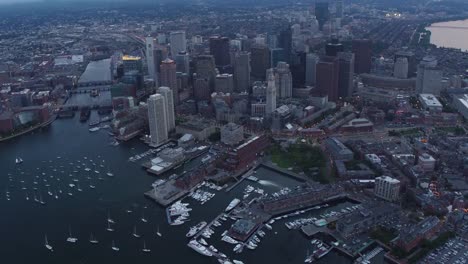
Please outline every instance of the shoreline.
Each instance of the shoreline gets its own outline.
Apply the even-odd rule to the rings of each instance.
[[[5,141],[13,139],[26,134],[34,131],[40,128],[46,127],[47,126],[51,124],[56,120],[57,116],[55,114],[52,118],[45,122],[37,125],[33,127],[27,129],[16,134],[5,137],[0,138],[0,142],[5,142]]]
[[[426,30],[430,32],[431,34],[430,44],[435,46],[438,48],[443,48],[456,49],[461,51],[462,52],[468,52],[468,46],[466,47],[454,47],[457,46],[461,46],[456,43],[455,44],[457,45],[449,45],[445,44],[443,45],[439,43],[435,43],[433,40],[434,29],[438,29],[437,24],[444,23],[465,22],[468,24],[468,16],[464,16],[464,17],[457,18],[436,20],[429,22],[427,22],[424,28]],[[467,30],[468,32],[468,27],[464,28],[465,27],[454,27],[453,29],[463,30]],[[450,26],[446,26],[449,27],[450,29]]]

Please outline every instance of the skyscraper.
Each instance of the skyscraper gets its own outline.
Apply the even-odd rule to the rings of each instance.
[[[254,44],[251,48],[251,62],[252,76],[253,76],[259,79],[264,80],[266,77],[266,70],[271,67],[270,66],[270,52],[267,46]]]
[[[437,67],[437,63],[438,63],[436,58],[432,56],[425,56],[419,64],[417,68],[416,87],[416,93],[426,93],[435,95],[439,95],[442,88],[442,71]]]
[[[150,96],[147,102],[148,106],[148,117],[151,139],[151,145],[156,146],[160,145],[168,139],[167,119],[166,108],[166,103],[164,97],[160,94],[155,94]]]
[[[318,21],[319,25],[319,30],[321,30],[322,32],[324,24],[328,21],[330,16],[328,2],[326,2],[322,0],[317,0],[315,4],[315,15]]]
[[[326,48],[325,46],[326,52],[326,56],[337,56],[338,52],[343,52],[344,50],[344,46],[339,42],[338,38],[332,38],[330,42],[326,44]]]
[[[352,51],[355,55],[355,71],[357,74],[366,73],[370,73],[371,69],[372,53],[372,41],[368,39],[357,39],[352,41]]]
[[[215,36],[211,37],[210,36],[209,42],[210,50],[210,54],[214,56],[216,66],[222,68],[230,64],[230,59],[229,50],[230,52],[229,38],[225,37]]]
[[[336,0],[336,4],[335,2],[336,8],[336,18],[343,18],[343,0]]]
[[[320,96],[324,96],[328,95],[328,99],[331,101],[336,101],[338,98],[338,91],[339,69],[339,61],[337,57],[327,56],[323,56],[320,60],[317,65],[316,80],[316,87],[317,91]]]
[[[157,84],[157,79],[156,64],[160,62],[155,61],[154,50],[155,46],[154,45],[154,41],[153,37],[146,37],[146,56],[148,72],[148,74]]]
[[[284,51],[282,48],[274,48],[270,50],[272,51],[271,52],[270,59],[271,60],[270,65],[272,67],[276,67],[279,61],[286,61]]]
[[[250,60],[250,53],[248,52],[243,51],[241,52],[236,53],[235,57],[234,66],[234,70],[235,86],[234,91],[239,92],[243,92],[245,91],[250,92],[250,75],[251,71]]]
[[[408,63],[408,78],[416,76],[416,73],[418,64],[416,60],[415,54],[411,51],[406,50],[402,50],[395,53],[394,61],[396,62],[396,60],[400,57],[404,57],[407,59]]]
[[[172,56],[174,56],[180,52],[188,50],[187,49],[186,36],[185,31],[175,31],[170,33],[171,52]]]
[[[175,105],[179,105],[179,100],[177,86],[176,63],[172,60],[168,58],[163,61],[162,62],[160,67],[161,71],[160,81],[160,85],[163,86],[169,87],[172,91]]]
[[[352,96],[354,85],[353,86],[354,70],[354,62],[355,58],[353,53],[347,52],[340,52],[336,55],[338,55],[339,61],[339,75],[338,92],[338,96],[343,98]]]
[[[306,85],[309,86],[314,86],[316,82],[316,65],[318,61],[318,58],[316,54],[312,53],[308,53],[306,56],[306,72],[305,76],[306,80]]]
[[[289,68],[289,64],[285,62],[279,62],[275,70],[276,87],[277,87],[279,93],[277,95],[278,97],[283,98],[288,98],[292,97],[292,77],[291,72]]]
[[[267,78],[266,99],[266,104],[265,111],[266,115],[271,115],[276,109],[276,92],[277,88],[276,86],[276,82],[273,69],[269,69],[267,73]]]
[[[232,93],[234,84],[233,75],[231,74],[220,74],[216,76],[215,83],[215,92],[230,93]]]
[[[291,63],[292,43],[292,31],[290,26],[288,25],[285,29],[280,32],[278,40],[279,48],[283,48],[283,57],[285,62],[290,63]],[[271,67],[276,67],[276,65],[271,65]]]
[[[158,93],[160,94],[164,97],[166,104],[165,103],[166,111],[167,130],[172,132],[175,128],[175,110],[174,105],[173,94],[172,90],[168,87],[163,86],[158,88]]]
[[[176,70],[177,72],[181,72],[183,73],[190,74],[189,56],[188,52],[185,51],[181,51],[183,52],[179,52],[176,56],[175,54]]]
[[[397,201],[399,197],[400,181],[397,180],[388,176],[381,176],[375,178],[375,184],[374,193],[375,195],[388,201]]]
[[[403,57],[398,57],[394,65],[394,77],[402,79],[406,79],[408,76],[408,62],[407,58]]]

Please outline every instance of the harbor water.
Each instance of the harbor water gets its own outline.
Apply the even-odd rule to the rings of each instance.
[[[223,211],[233,198],[242,198],[243,190],[249,185],[263,189],[267,192],[274,192],[286,186],[292,187],[299,183],[294,180],[262,167],[256,174],[260,182],[245,181],[229,192],[205,189],[216,194],[214,198],[203,205],[191,198],[184,199],[193,210],[190,214],[190,221],[180,226],[169,226],[164,209],[143,196],[157,178],[146,173],[138,162],[128,162],[129,157],[147,151],[148,147],[137,139],[115,146],[109,144],[111,140],[105,129],[90,134],[87,125],[75,119],[59,119],[48,128],[0,144],[0,166],[1,170],[0,187],[0,206],[2,213],[0,219],[0,246],[2,250],[4,263],[28,263],[35,262],[52,264],[79,263],[218,263],[216,259],[203,256],[186,246],[188,240],[185,235],[190,227],[203,220],[209,222]],[[221,233],[233,223],[230,219],[215,229],[215,233],[208,241],[231,259],[241,260],[245,263],[303,263],[307,250],[310,244],[305,236],[297,230],[289,231],[284,224],[285,220],[277,221],[255,250],[245,249],[240,255],[233,252],[233,245],[221,241]],[[316,263],[353,263],[350,259],[333,251]],[[306,215],[317,215],[335,208],[330,207],[312,211]],[[112,232],[107,231],[108,215],[115,221]],[[70,232],[79,240],[75,243],[65,242]],[[44,248],[46,234],[54,252]],[[88,241],[91,234],[98,240],[99,244],[92,244]],[[144,241],[151,252],[145,253],[141,251]],[[135,226],[141,238],[131,236]],[[17,156],[25,161],[21,164],[14,164]],[[120,251],[111,250],[112,240]],[[346,203],[336,205],[337,209],[351,205]],[[158,227],[163,237],[155,235]],[[193,166],[200,158],[185,166]],[[113,177],[106,176],[107,171],[113,173]],[[141,220],[142,216],[147,219],[146,223]]]

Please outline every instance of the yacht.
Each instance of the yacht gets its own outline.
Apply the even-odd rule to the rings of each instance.
[[[47,237],[47,235],[45,235],[45,246],[48,250],[53,251],[53,247],[49,244]]]
[[[24,161],[19,157],[17,157],[15,161],[16,164],[20,164]]]
[[[227,212],[231,210],[240,203],[240,200],[238,198],[234,198],[229,204],[226,208],[225,211]]]
[[[141,221],[145,223],[146,223],[149,221],[145,218],[144,213],[143,211],[142,214]]]
[[[143,247],[142,251],[146,253],[152,252],[151,251],[151,249],[147,248],[146,249],[146,244],[144,240],[143,243]]]
[[[113,177],[115,175],[113,173],[109,171],[108,173],[107,171],[106,175],[109,177]]]
[[[93,127],[88,130],[91,132],[95,132],[101,129],[99,128],[101,127]]]
[[[92,244],[98,244],[99,243],[97,239],[94,237],[92,233],[91,232],[89,242]]]
[[[189,247],[193,249],[197,252],[203,255],[208,256],[213,256],[212,252],[208,250],[205,246],[201,245],[200,243],[195,240],[191,240],[188,244]]]
[[[201,230],[207,225],[207,222],[203,221],[198,224],[190,228],[189,232],[186,235],[186,237],[191,237],[193,236]]]
[[[111,245],[112,250],[117,251],[121,250],[115,245],[115,241],[113,239],[112,241],[112,247]]]
[[[109,221],[107,224],[107,226],[106,230],[110,232],[113,232],[114,230],[110,225]]]
[[[233,260],[233,263],[236,264],[244,264],[244,262],[237,260]]]

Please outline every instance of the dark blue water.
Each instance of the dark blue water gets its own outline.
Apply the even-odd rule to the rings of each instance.
[[[202,256],[186,246],[187,241],[185,234],[190,226],[202,220],[210,221],[223,210],[234,197],[241,197],[243,189],[249,184],[262,188],[269,192],[278,190],[283,186],[294,186],[298,182],[261,168],[256,175],[264,180],[259,184],[246,181],[230,192],[216,192],[216,196],[203,206],[190,198],[185,199],[193,210],[190,216],[192,221],[180,226],[168,226],[164,209],[142,196],[156,178],[148,174],[136,163],[129,162],[128,157],[147,151],[147,147],[137,140],[115,147],[109,145],[110,139],[105,130],[90,133],[86,124],[79,123],[76,119],[56,120],[49,128],[0,144],[0,209],[0,243],[2,263],[127,263],[218,263],[215,259]],[[222,227],[218,227],[209,242],[233,259],[242,260],[246,263],[303,263],[309,241],[298,231],[288,231],[282,223],[274,223],[274,231],[269,231],[255,251],[245,249],[241,255],[233,253],[233,245],[220,241],[220,234],[233,223],[228,221]],[[344,257],[330,252],[320,263],[351,263]],[[108,212],[116,222],[113,233],[106,231]],[[69,227],[79,240],[76,244],[66,243]],[[101,242],[95,246],[87,242],[91,232]],[[33,201],[33,193],[43,196],[46,206]],[[49,252],[44,246],[45,233],[55,252]],[[47,194],[48,189],[53,192],[61,190],[58,200]],[[148,254],[141,252],[144,240],[152,252]],[[131,235],[134,225],[142,237],[138,239]],[[120,249],[119,253],[111,250],[112,239]],[[17,166],[14,161],[18,155],[25,161]],[[79,184],[83,192],[67,185],[71,183]],[[110,178],[105,175],[109,168],[116,177]],[[156,236],[157,225],[163,235],[162,239]],[[149,223],[143,223],[140,219],[143,212]],[[92,170],[88,172],[84,171],[83,162]],[[10,194],[10,202],[5,198],[7,190]],[[96,185],[95,189],[90,189],[89,184]],[[133,213],[127,213],[126,209],[131,209]],[[93,173],[96,168],[100,173]],[[100,175],[104,180],[97,180]],[[33,192],[34,185],[38,190]],[[30,201],[25,200],[28,194]]]

